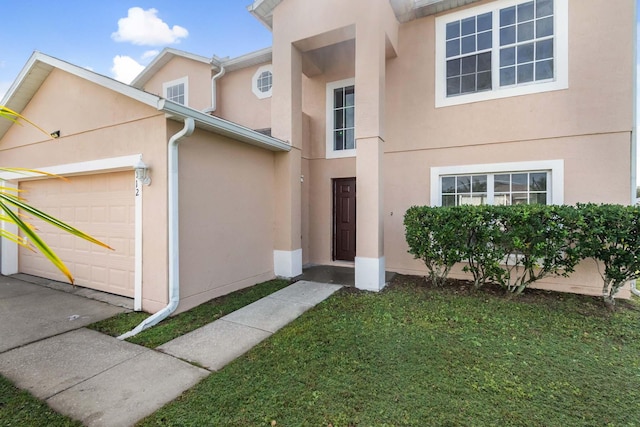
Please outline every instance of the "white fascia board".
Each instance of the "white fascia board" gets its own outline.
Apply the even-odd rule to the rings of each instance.
[[[220,63],[228,71],[232,71],[263,63],[270,63],[272,60],[272,47],[268,47],[263,49],[245,54],[234,58],[221,60]]]
[[[172,59],[177,56],[207,64],[212,64],[212,58],[210,58],[172,48],[164,48],[135,78],[130,84],[131,86],[141,89],[150,79],[154,75],[165,65]]]
[[[196,123],[196,127],[214,132],[246,143],[273,151],[286,152],[291,151],[291,145],[286,142],[260,133],[240,125],[201,112],[171,101],[164,99],[160,99],[157,109],[171,116],[177,116],[183,118],[193,118]]]

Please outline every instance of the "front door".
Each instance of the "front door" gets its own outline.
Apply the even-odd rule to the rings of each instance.
[[[333,180],[333,197],[334,201],[333,205],[334,209],[333,214],[333,247],[334,260],[354,261],[356,252],[356,178],[340,178]]]

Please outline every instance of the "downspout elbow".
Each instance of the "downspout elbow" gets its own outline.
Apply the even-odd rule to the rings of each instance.
[[[203,111],[208,114],[216,111],[217,107],[217,80],[223,76],[226,72],[226,71],[223,65],[220,65],[220,69],[218,73],[214,75],[211,79],[211,107]]]
[[[184,120],[184,127],[170,138],[168,144],[168,167],[169,171],[168,192],[168,231],[169,237],[168,244],[169,266],[169,304],[153,315],[147,318],[132,330],[117,337],[118,339],[123,340],[136,335],[142,331],[151,327],[159,323],[173,313],[177,308],[180,300],[179,287],[179,232],[178,177],[178,145],[182,139],[191,136],[195,129],[195,122],[193,118],[189,117]]]

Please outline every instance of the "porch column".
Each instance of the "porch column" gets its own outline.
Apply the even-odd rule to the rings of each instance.
[[[274,271],[276,275],[290,278],[302,274],[301,184],[302,122],[302,62],[300,52],[287,40],[278,40],[278,33],[274,31],[273,66],[274,79],[272,97],[272,135],[276,138],[289,142],[293,148],[289,153],[275,153],[275,182],[276,198],[275,202]]]
[[[384,229],[383,206],[383,176],[385,77],[385,33],[378,21],[374,17],[358,21],[356,31],[355,83],[356,101],[355,125],[356,139],[356,184],[357,188],[356,217],[357,229],[355,267],[355,283],[357,288],[374,291],[379,291],[385,286]]]

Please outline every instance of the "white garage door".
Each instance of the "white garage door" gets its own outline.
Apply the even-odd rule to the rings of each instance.
[[[31,221],[38,229],[40,235],[65,263],[73,275],[77,285],[125,296],[134,297],[134,220],[135,216],[134,195],[134,172],[118,172],[70,177],[67,181],[57,178],[20,182],[21,196],[32,205],[58,218],[104,242],[116,250],[112,251],[63,232],[57,228],[37,220]],[[42,254],[20,247],[19,254],[19,272],[60,281],[68,281]]]

